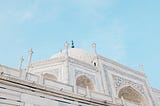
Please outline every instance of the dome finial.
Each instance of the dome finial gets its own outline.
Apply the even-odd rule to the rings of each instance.
[[[71,48],[75,48],[73,40],[72,39],[72,44]]]

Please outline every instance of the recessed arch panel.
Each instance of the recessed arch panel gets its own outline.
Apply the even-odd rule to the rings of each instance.
[[[87,86],[89,90],[94,90],[94,84],[92,80],[90,79],[85,75],[79,75],[81,76],[77,77],[76,81],[76,85],[83,88],[87,88]]]
[[[133,106],[149,106],[148,102],[144,96],[142,95],[136,90],[132,87],[131,86],[127,86],[122,88],[119,90],[118,96],[119,98],[123,97],[124,100],[131,101],[129,102],[133,104]],[[128,104],[127,106],[129,106]]]
[[[44,78],[52,80],[57,80],[57,77],[54,75],[50,73],[44,73],[43,76]]]

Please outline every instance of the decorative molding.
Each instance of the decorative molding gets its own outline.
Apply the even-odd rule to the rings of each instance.
[[[138,80],[144,83],[144,87],[146,88],[148,95],[151,100],[153,104],[153,106],[156,106],[153,98],[151,94],[151,92],[149,88],[148,89],[149,86],[146,81],[146,80],[135,76],[124,72],[119,70],[117,70],[114,68],[110,66],[103,65],[104,69],[111,70],[109,71],[114,71],[114,72],[119,74],[123,76],[126,76],[132,79],[137,80]]]
[[[132,75],[128,73],[124,72],[120,70],[118,70],[110,66],[104,65],[103,66],[105,70],[109,70],[124,76],[126,76],[135,80],[138,80],[142,82],[145,82],[145,80],[134,75]]]
[[[54,59],[49,59],[36,62],[32,62],[31,65],[36,67],[44,65],[49,65],[54,63],[63,62],[65,61],[65,58],[52,58]]]
[[[146,77],[146,75],[144,73],[140,72],[137,71],[132,69],[117,62],[112,60],[99,55],[98,54],[98,58],[104,61],[119,67],[127,71],[135,74],[140,75],[144,77]]]

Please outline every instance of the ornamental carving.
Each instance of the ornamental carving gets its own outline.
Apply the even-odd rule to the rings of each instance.
[[[130,86],[137,90],[137,92],[138,90],[140,94],[141,92],[142,96],[144,94],[144,90],[142,85],[131,81],[120,77],[118,76],[113,75],[114,85],[116,90],[117,96],[119,91],[119,90],[125,86]]]
[[[110,66],[104,65],[103,64],[104,70],[109,70],[124,76],[129,76],[127,77],[131,78],[135,80],[138,80],[144,83],[145,88],[147,89],[147,94],[148,92],[150,99],[151,97],[152,102],[154,105],[152,106],[156,106],[153,99],[149,90],[148,85],[144,79],[140,78],[130,74],[126,73],[121,70],[118,70]],[[116,89],[116,91],[117,95],[120,88],[121,87],[123,87],[121,85],[125,86],[126,85],[122,85],[125,83],[121,84],[120,84],[115,85]],[[144,94],[144,90],[142,86],[139,87],[143,90],[142,91],[140,90],[136,90],[139,91],[141,94],[141,91],[143,95]],[[121,86],[119,87],[117,87],[117,85]],[[117,82],[116,80],[115,82]],[[133,72],[134,72],[134,71],[133,70]],[[131,82],[131,81],[130,80],[130,82]],[[133,84],[134,84],[134,83],[133,82]],[[135,85],[136,85],[136,84],[135,83]],[[136,89],[136,88],[135,87],[135,89]]]
[[[145,82],[143,79],[135,76],[122,71],[123,70],[118,70],[114,68],[109,66],[103,65],[104,69],[104,70],[108,70],[112,71],[116,73],[118,73],[122,75],[127,76],[133,79],[138,80],[144,82]]]

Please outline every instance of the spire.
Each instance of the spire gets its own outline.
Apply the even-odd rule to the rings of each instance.
[[[65,42],[64,47],[65,45],[65,57],[68,58],[68,44],[69,46],[68,42]]]
[[[71,48],[75,48],[73,40],[72,39],[72,44]]]
[[[33,52],[31,48],[28,53],[29,57],[28,55],[28,61],[27,70],[28,72],[30,67],[32,56]]]
[[[68,49],[68,45],[69,45],[67,41],[66,41],[64,45],[66,49]]]
[[[20,59],[19,71],[20,69],[21,71],[22,65],[22,64],[24,60],[23,55]]]
[[[92,46],[95,54],[97,55],[96,47],[96,43],[93,43]]]

